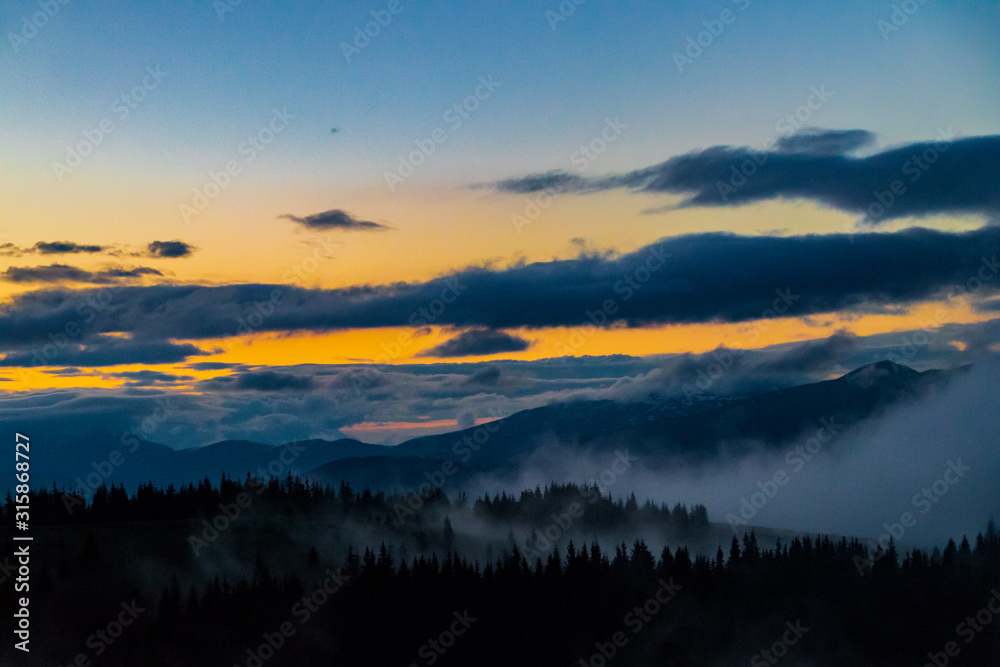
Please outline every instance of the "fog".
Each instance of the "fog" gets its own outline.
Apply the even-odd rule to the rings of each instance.
[[[836,422],[825,428],[820,422],[796,442],[776,449],[757,442],[750,454],[724,455],[705,464],[676,463],[668,467],[641,458],[602,488],[619,499],[634,491],[641,504],[647,498],[658,502],[706,505],[711,521],[728,522],[740,535],[754,526],[876,539],[891,528],[900,546],[929,548],[966,535],[972,541],[990,519],[1000,517],[1000,364],[987,362],[954,377],[945,389],[936,389],[919,399],[898,405],[886,414],[845,429]],[[609,454],[575,456],[570,461],[556,455],[557,443],[535,455],[516,478],[490,476],[477,479],[469,493],[515,491],[556,480],[598,483],[615,459]],[[630,443],[621,442],[621,451],[627,451]]]

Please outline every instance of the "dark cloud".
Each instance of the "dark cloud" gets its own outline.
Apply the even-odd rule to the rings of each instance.
[[[312,377],[282,373],[271,371],[255,371],[238,374],[232,383],[232,388],[238,390],[263,391],[308,390],[316,387],[316,382]]]
[[[146,370],[106,374],[110,377],[120,378],[128,380],[125,386],[135,387],[139,387],[165,385],[175,384],[179,382],[195,380],[193,376],[171,374],[158,371]]]
[[[592,181],[578,175],[558,170],[554,170],[546,173],[518,178],[503,180],[495,183],[496,190],[504,192],[527,194],[542,191],[557,193],[572,191],[584,192],[592,189]]]
[[[111,251],[108,247],[94,244],[78,244],[74,242],[66,241],[44,242],[40,241],[28,248],[24,248],[9,242],[0,244],[0,256],[21,256],[32,254],[54,255],[59,254],[91,254]]]
[[[135,279],[147,275],[163,276],[161,272],[155,269],[147,267],[134,267],[130,268],[112,267],[98,271],[90,271],[63,264],[51,264],[46,266],[24,267],[10,267],[0,274],[0,278],[9,282],[28,283],[62,283],[73,282],[95,284],[111,284],[125,280]]]
[[[163,274],[159,271],[149,267],[135,267],[131,268],[113,268],[104,270],[96,273],[97,281],[106,280],[113,283],[113,279],[126,278],[138,278],[144,275],[153,275],[162,276]]]
[[[135,341],[154,342],[232,336],[248,325],[255,331],[325,331],[353,328],[441,325],[463,328],[502,329],[621,323],[632,327],[675,323],[736,322],[786,315],[800,317],[823,313],[898,312],[908,305],[943,296],[950,289],[962,289],[991,263],[1000,248],[1000,227],[985,227],[971,232],[953,233],[914,228],[898,232],[767,237],[714,233],[674,237],[624,255],[613,257],[589,256],[499,268],[472,267],[436,281],[327,290],[256,284],[217,286],[185,285],[118,286],[104,290],[40,290],[17,295],[0,307],[0,352],[35,345],[86,313],[86,331],[93,333],[128,331]],[[974,300],[984,300],[996,294],[1000,279],[985,282]],[[110,299],[111,307],[88,309],[89,300]]]
[[[945,330],[948,342],[958,342],[965,346],[964,352],[968,355],[974,355],[993,350],[1000,352],[1000,318],[987,321],[962,325],[949,325]]]
[[[455,337],[423,352],[419,356],[444,357],[479,356],[510,352],[516,352],[528,349],[533,344],[529,340],[500,331],[485,329],[473,329],[462,333]]]
[[[190,356],[207,354],[191,344],[181,344],[164,341],[145,342],[114,336],[90,336],[85,338],[86,344],[81,340],[68,339],[60,332],[60,336],[39,339],[36,343],[10,352],[0,362],[0,366],[18,367],[27,366],[61,366],[68,365],[90,367],[141,364],[159,364],[184,362]]]
[[[992,299],[975,305],[978,312],[1000,312],[1000,299]]]
[[[193,370],[204,371],[224,370],[242,368],[246,367],[243,364],[223,362],[198,362],[194,363],[188,364],[185,366]]]
[[[842,153],[870,144],[870,135],[861,130],[839,132],[819,132],[790,137],[779,144],[779,150],[759,151],[744,147],[717,146],[675,157],[657,165],[622,174],[590,178],[558,171],[495,182],[494,187],[501,192],[526,193],[549,189],[584,193],[615,189],[649,193],[672,193],[686,196],[678,207],[737,206],[770,199],[808,199],[848,213],[865,215],[868,223],[875,224],[902,217],[948,214],[977,214],[990,217],[1000,213],[1000,136],[984,136],[907,144],[864,157],[851,157]]]
[[[775,148],[778,152],[787,153],[805,153],[815,155],[845,155],[872,145],[875,140],[875,135],[868,131],[859,129],[851,130],[820,130],[811,128],[797,133],[793,135],[780,137],[776,142]]]
[[[66,241],[58,241],[56,242],[38,242],[33,246],[33,251],[42,254],[69,254],[92,253],[99,253],[105,250],[105,246],[95,245],[84,245]]]
[[[303,217],[287,214],[278,217],[290,220],[307,228],[320,230],[335,229],[378,231],[392,229],[386,225],[368,221],[358,220],[345,211],[335,209]]]
[[[153,241],[147,245],[147,252],[149,257],[164,258],[181,258],[191,256],[195,250],[195,247],[182,241],[175,240],[173,241]]]
[[[503,373],[500,367],[492,365],[474,373],[468,377],[467,382],[471,384],[492,385],[498,384]]]
[[[52,264],[47,266],[25,267],[10,267],[1,274],[2,278],[10,282],[92,282],[94,278],[94,273],[79,268],[60,264]]]

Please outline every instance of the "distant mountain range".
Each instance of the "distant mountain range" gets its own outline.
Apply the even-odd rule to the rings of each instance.
[[[846,428],[877,415],[901,401],[918,397],[967,369],[919,372],[886,360],[862,367],[837,379],[747,396],[650,397],[644,402],[624,403],[607,400],[560,403],[518,412],[500,420],[449,433],[416,438],[395,446],[374,445],[351,439],[300,441],[274,446],[248,441],[223,441],[200,448],[177,450],[152,442],[142,442],[131,452],[116,441],[55,442],[32,458],[35,486],[42,482],[91,491],[102,482],[124,485],[130,489],[143,482],[183,484],[208,478],[216,484],[223,474],[241,478],[247,475],[303,475],[320,482],[338,484],[343,479],[356,486],[411,489],[428,480],[427,473],[445,469],[453,483],[480,475],[513,475],[527,462],[544,470],[547,462],[566,461],[585,453],[611,460],[616,450],[626,448],[642,457],[645,466],[674,465],[678,459],[701,460],[717,455],[722,448],[736,454],[752,445],[779,447],[819,426],[824,419]]]

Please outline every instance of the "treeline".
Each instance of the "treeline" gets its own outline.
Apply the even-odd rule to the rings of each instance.
[[[1000,536],[992,522],[974,539],[951,540],[940,549],[898,551],[894,541],[872,547],[857,539],[805,536],[763,545],[753,531],[731,539],[709,553],[693,552],[683,539],[655,544],[651,527],[665,523],[697,534],[707,522],[705,508],[611,499],[598,488],[568,484],[474,499],[434,492],[410,521],[434,526],[428,549],[407,552],[407,537],[424,529],[391,530],[399,502],[413,504],[408,496],[316,485],[288,476],[284,480],[223,479],[217,488],[207,481],[164,490],[145,484],[129,495],[121,485],[99,489],[90,501],[47,488],[31,496],[34,566],[31,583],[34,637],[51,664],[73,664],[79,654],[99,665],[197,666],[422,665],[752,665],[792,664],[878,666],[924,664],[948,649],[962,657],[955,664],[992,664],[1000,648],[1000,602]],[[546,549],[515,540],[514,527],[574,515],[573,503],[587,507],[577,520],[631,526],[629,542],[557,539]],[[188,531],[243,495],[250,494],[261,521],[234,521],[230,543],[214,543],[199,557],[188,548]],[[487,557],[470,556],[474,533],[486,527],[504,547]],[[136,621],[125,630],[113,626],[124,609],[138,609]],[[8,581],[0,593],[3,608],[13,608],[15,594]],[[0,540],[0,567],[12,559],[9,539]],[[0,629],[10,636],[10,614],[0,619]],[[5,526],[10,526],[12,504],[4,505]],[[305,525],[317,525],[322,533],[301,533]],[[363,533],[346,527],[363,524]]]
[[[231,505],[243,496],[243,505],[257,505],[256,512],[351,514],[376,523],[419,523],[428,510],[470,510],[469,497],[461,491],[451,500],[442,489],[434,489],[422,497],[364,489],[359,492],[343,481],[338,488],[328,484],[322,485],[289,475],[283,479],[248,476],[240,481],[223,475],[217,487],[208,479],[176,487],[159,488],[150,483],[142,484],[130,495],[123,485],[100,485],[90,499],[55,486],[28,493],[32,524],[41,525],[194,519],[216,516],[222,506]],[[566,483],[526,490],[517,496],[505,492],[475,499],[471,506],[472,513],[478,518],[502,524],[518,521],[534,522],[565,511],[574,502],[587,509],[580,524],[595,527],[615,526],[653,522],[674,529],[681,536],[688,537],[702,533],[709,524],[707,509],[702,505],[657,505],[648,500],[640,506],[633,492],[627,499],[613,499],[610,493],[604,495],[599,486]],[[8,492],[3,508],[3,520],[8,523],[13,520],[15,501]]]
[[[989,664],[1000,648],[1000,632],[976,615],[988,605],[1000,582],[1000,538],[992,523],[974,543],[950,541],[942,552],[909,551],[898,560],[894,545],[880,558],[857,540],[803,537],[765,549],[750,532],[711,558],[665,547],[657,557],[641,539],[607,553],[596,543],[553,550],[546,558],[527,559],[514,543],[492,563],[471,562],[453,553],[400,561],[386,545],[351,554],[337,567],[327,566],[315,552],[299,565],[316,576],[307,584],[300,576],[275,577],[259,559],[252,579],[230,583],[224,579],[184,591],[176,581],[161,592],[158,615],[148,634],[146,653],[154,664],[256,664],[253,657],[274,656],[268,664],[425,665],[603,665],[613,657],[628,665],[774,664],[764,656],[795,656],[789,664],[920,665],[953,641],[965,656],[962,664]],[[333,576],[338,580],[332,594],[316,595]],[[286,637],[279,631],[284,623],[293,632]],[[859,571],[859,559],[874,564]]]

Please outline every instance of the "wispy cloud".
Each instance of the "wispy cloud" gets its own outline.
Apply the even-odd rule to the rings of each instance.
[[[65,254],[93,254],[106,252],[110,251],[109,247],[93,244],[80,244],[69,241],[57,241],[49,242],[39,241],[32,246],[25,248],[9,242],[0,244],[0,256],[22,256],[32,254],[52,255]]]
[[[90,271],[64,264],[51,264],[46,266],[24,267],[10,267],[0,274],[0,279],[18,283],[71,283],[110,284],[133,280],[149,275],[162,276],[162,272],[149,267],[111,267],[97,271]]]
[[[379,223],[361,220],[355,218],[343,210],[335,209],[303,217],[287,214],[278,217],[289,220],[309,229],[320,230],[340,229],[345,230],[380,231],[391,229],[389,226]]]
[[[34,245],[33,251],[42,254],[69,254],[92,253],[99,253],[107,249],[103,246],[90,244],[79,244],[67,241],[58,241],[56,242],[39,242]]]

